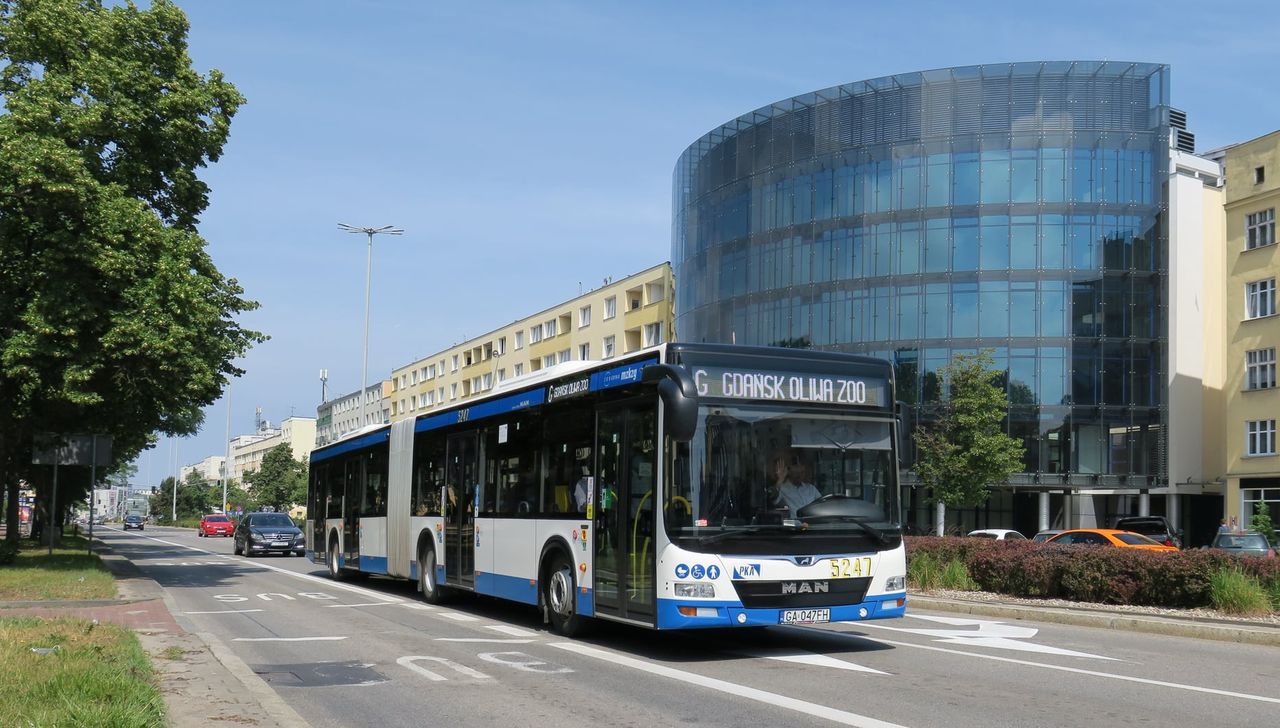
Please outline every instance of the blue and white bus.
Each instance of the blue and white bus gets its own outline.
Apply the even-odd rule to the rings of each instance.
[[[490,396],[355,435],[314,451],[310,460],[307,553],[337,580],[360,572],[416,580],[425,600],[436,603],[452,593],[473,592],[536,605],[556,631],[571,636],[592,617],[660,629],[772,625],[901,617],[906,609],[906,563],[902,535],[893,370],[884,360],[809,350],[672,343],[603,362],[570,362],[511,381]]]

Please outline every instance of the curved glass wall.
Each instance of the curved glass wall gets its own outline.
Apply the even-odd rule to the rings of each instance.
[[[679,339],[835,349],[889,358],[898,366],[899,398],[914,406],[912,416],[939,395],[937,372],[955,352],[993,348],[1011,399],[1009,430],[1027,445],[1025,482],[1099,484],[1161,475],[1163,456],[1166,236],[1161,226],[1168,159],[1168,67],[1156,64],[1104,62],[1049,62],[952,68],[874,79],[795,97],[749,113],[709,133],[685,150],[675,169],[672,259],[676,283],[676,329]]]

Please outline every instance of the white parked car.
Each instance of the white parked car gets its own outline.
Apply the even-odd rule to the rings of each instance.
[[[975,537],[999,540],[1025,540],[1025,536],[1021,533],[1015,530],[1009,529],[980,529],[969,532],[967,535],[971,537]]]

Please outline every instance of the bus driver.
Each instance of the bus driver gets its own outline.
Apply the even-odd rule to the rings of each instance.
[[[777,454],[772,458],[770,471],[772,482],[771,492],[775,494],[771,504],[787,508],[791,517],[796,518],[797,510],[819,498],[821,494],[818,490],[808,479],[808,471],[803,461],[795,454],[788,451]]]

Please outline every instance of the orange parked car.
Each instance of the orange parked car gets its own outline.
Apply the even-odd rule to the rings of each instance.
[[[215,535],[229,537],[233,535],[234,525],[230,519],[226,516],[221,514],[210,514],[202,517],[198,527],[198,536],[206,537]]]
[[[1096,545],[1138,549],[1161,552],[1178,552],[1176,547],[1162,544],[1146,536],[1128,531],[1112,529],[1073,529],[1064,531],[1049,539],[1044,543],[1066,545]]]

